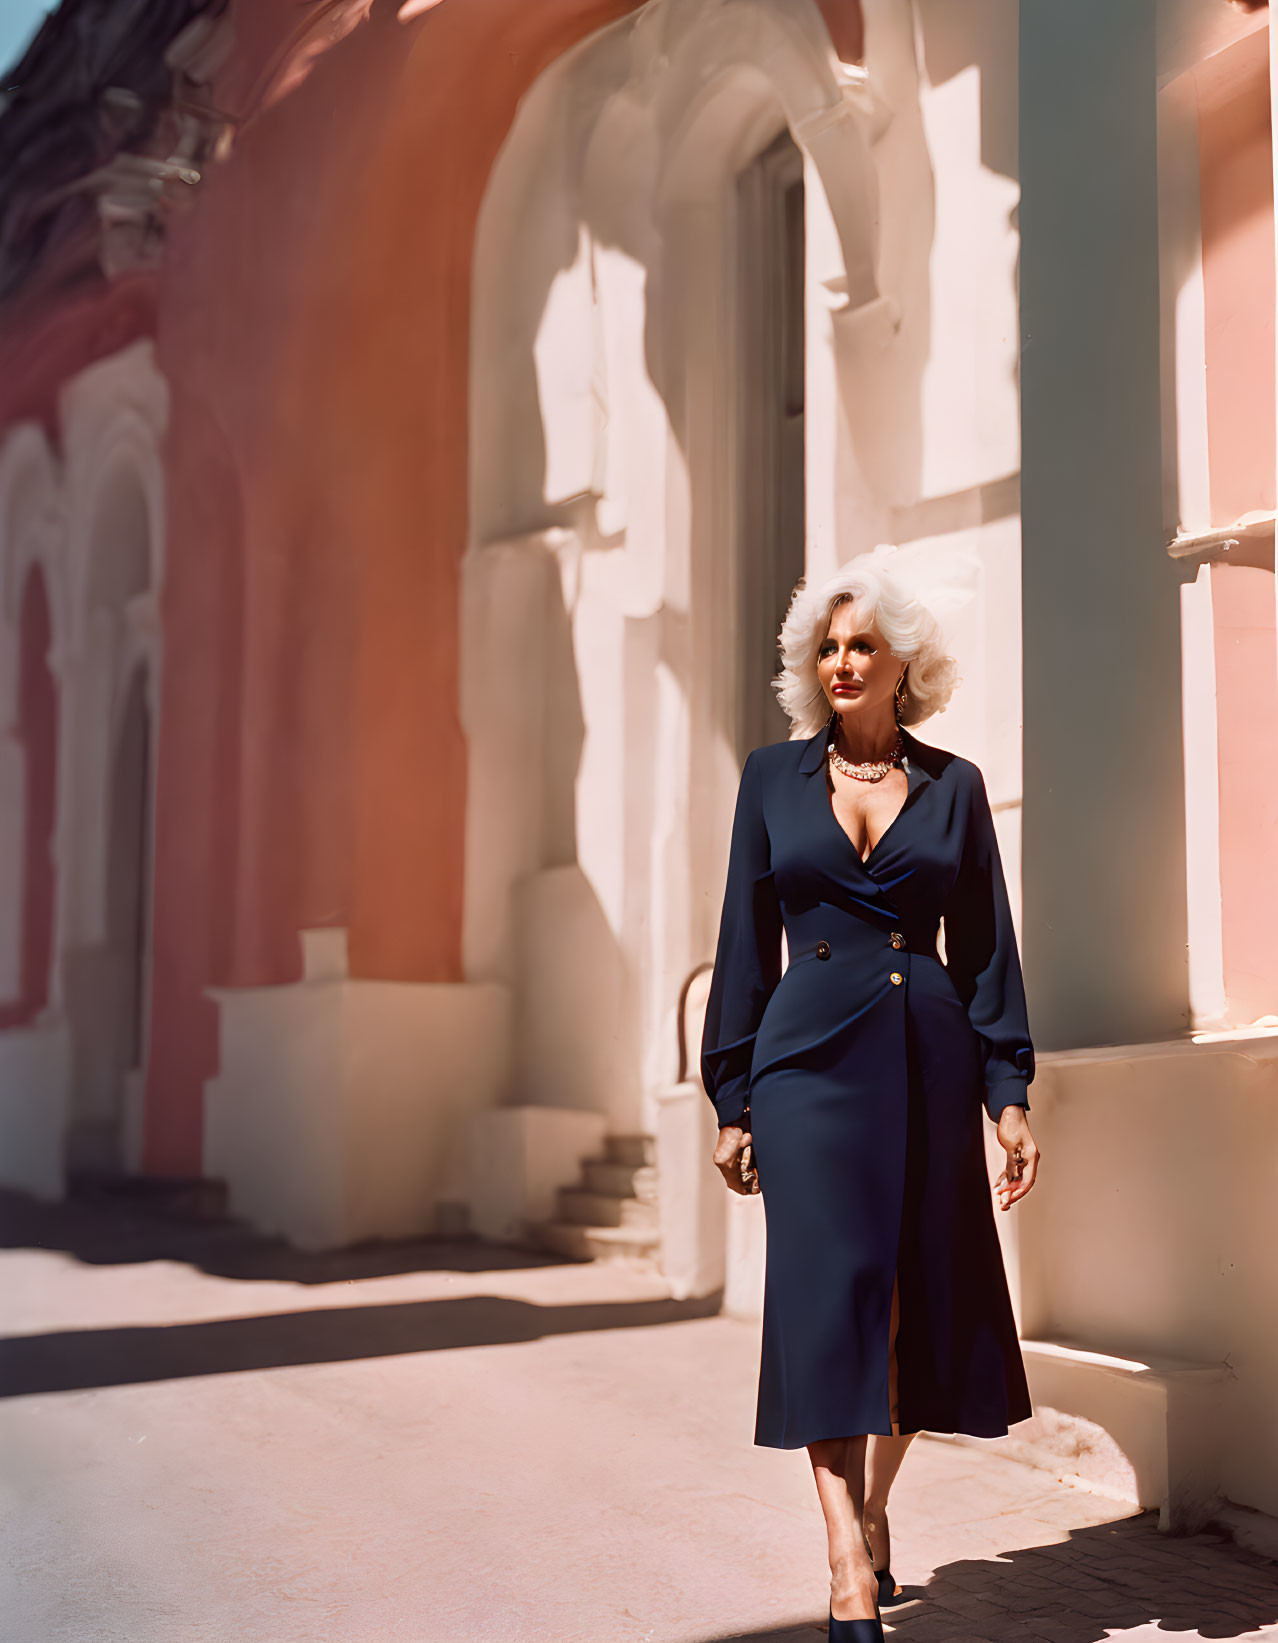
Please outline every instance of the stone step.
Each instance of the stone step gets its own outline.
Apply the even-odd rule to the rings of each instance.
[[[1232,1373],[1226,1365],[1131,1359],[1105,1354],[1068,1341],[1022,1340],[1021,1349],[1035,1414],[999,1439],[974,1439],[961,1435],[951,1440],[1039,1467],[1091,1492],[1160,1510],[1160,1529],[1193,1533],[1208,1520],[1219,1484],[1218,1416],[1221,1391]]]
[[[655,1204],[643,1202],[636,1198],[597,1193],[581,1188],[559,1188],[558,1199],[561,1220],[579,1225],[597,1225],[651,1229],[657,1227],[657,1210]]]
[[[657,1194],[657,1169],[651,1165],[636,1165],[618,1162],[605,1158],[591,1158],[583,1161],[582,1167],[585,1189],[593,1193],[619,1198],[636,1197],[647,1203],[655,1203]]]
[[[604,1137],[605,1158],[612,1162],[637,1166],[656,1165],[656,1136],[642,1134],[609,1134]]]
[[[203,1223],[218,1223],[229,1221],[229,1193],[226,1181],[207,1177],[128,1174],[123,1172],[78,1168],[67,1172],[67,1196],[94,1202],[128,1205],[165,1218]]]
[[[582,1260],[620,1261],[651,1260],[660,1244],[657,1230],[599,1225],[582,1225],[561,1221],[531,1222],[528,1229],[530,1239],[536,1246],[551,1252]]]

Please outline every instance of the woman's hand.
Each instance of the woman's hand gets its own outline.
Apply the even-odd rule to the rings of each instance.
[[[1014,1104],[1004,1108],[999,1118],[997,1132],[999,1142],[1007,1152],[1008,1166],[995,1182],[995,1190],[1002,1196],[1001,1209],[1006,1210],[1028,1193],[1034,1184],[1041,1155],[1031,1135],[1025,1109]]]
[[[740,1165],[740,1154],[744,1146],[751,1143],[751,1133],[739,1125],[730,1124],[720,1128],[718,1141],[713,1156],[713,1161],[721,1172],[729,1189],[743,1195],[760,1192],[756,1175],[749,1185],[742,1179]]]

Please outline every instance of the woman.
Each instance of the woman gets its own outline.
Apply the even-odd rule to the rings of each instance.
[[[794,725],[791,741],[753,750],[743,768],[702,1050],[702,1076],[721,1125],[714,1159],[734,1191],[762,1191],[768,1243],[755,1444],[808,1450],[826,1523],[831,1571],[831,1643],[883,1638],[879,1609],[900,1595],[889,1573],[888,1491],[919,1429],[995,1437],[1032,1413],[1001,1256],[985,1166],[981,1104],[996,1123],[1008,1165],[995,1184],[1005,1211],[1032,1188],[1039,1158],[1026,1117],[1034,1060],[1015,936],[984,780],[971,761],[917,740],[908,729],[946,706],[958,675],[934,617],[890,571],[891,554],[880,550],[854,560],[819,590],[798,589],[781,634],[780,698]],[[942,919],[945,960],[936,949]]]

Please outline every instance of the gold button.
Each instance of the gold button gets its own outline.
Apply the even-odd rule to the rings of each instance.
[[[817,945],[816,950],[816,956],[820,959],[828,959],[830,955],[831,949],[827,941],[822,940]]]
[[[903,981],[903,975],[899,972],[892,972],[890,978],[893,985],[900,985]]]
[[[900,932],[893,932],[890,939],[893,948],[899,949],[905,946],[905,938]]]

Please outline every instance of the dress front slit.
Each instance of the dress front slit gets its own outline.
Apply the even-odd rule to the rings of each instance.
[[[889,1426],[893,1436],[919,1429],[914,1425],[902,1423],[902,1403],[908,1415],[919,1404],[920,1368],[926,1361],[925,1333],[920,1315],[922,1291],[920,1276],[922,1257],[919,1245],[922,1200],[927,1178],[926,1157],[926,1090],[913,1026],[907,1015],[905,1023],[904,1157],[893,1271],[892,1308],[889,1336]]]
[[[889,1366],[888,1375],[889,1397],[889,1415],[893,1436],[900,1436],[899,1415],[899,1366],[897,1356],[897,1343],[899,1324],[899,1278],[894,1278],[892,1305],[889,1333]]]

